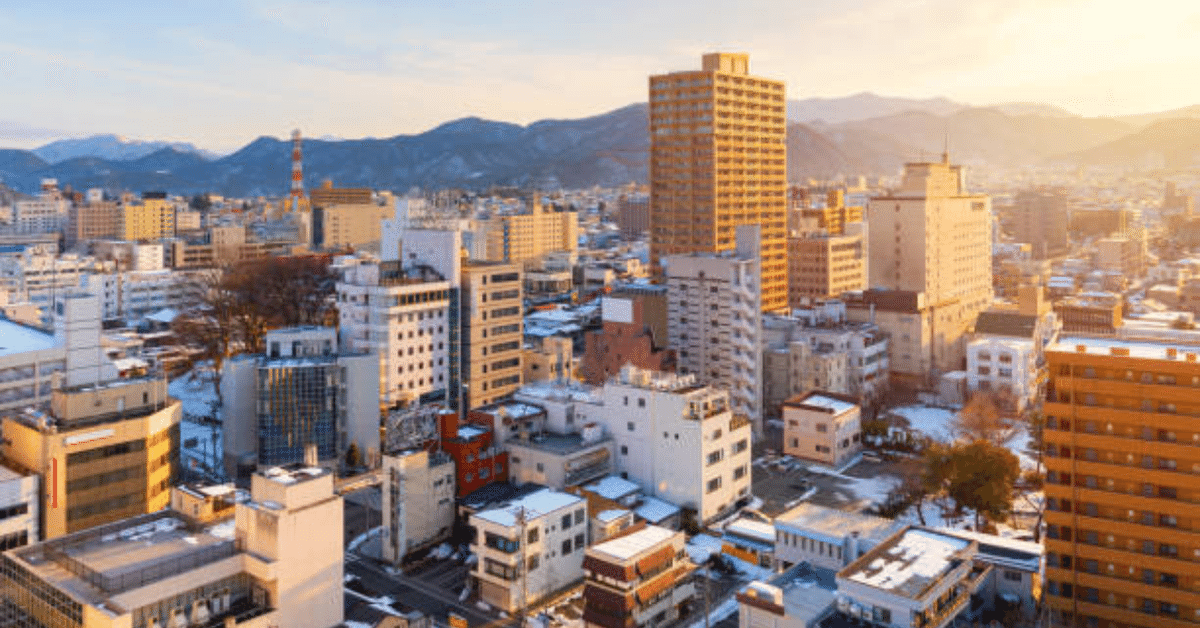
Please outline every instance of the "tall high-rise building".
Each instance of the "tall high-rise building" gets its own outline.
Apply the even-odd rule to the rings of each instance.
[[[786,123],[784,82],[749,75],[749,55],[733,53],[704,54],[701,69],[653,76],[649,80],[651,153],[650,174],[650,205],[651,259],[656,268],[662,256],[695,253],[713,253],[735,249],[735,227],[747,224],[761,225],[762,310],[771,312],[788,308],[786,228],[787,194],[785,130]]]
[[[1070,215],[1065,191],[1061,189],[1045,188],[1031,188],[1019,192],[1016,197],[1012,214],[1012,223],[1013,236],[1019,242],[1030,243],[1034,259],[1045,259],[1065,254],[1069,248],[1068,230]]]
[[[991,203],[987,195],[967,192],[963,166],[950,164],[948,153],[940,162],[908,163],[900,187],[885,196],[870,199],[868,206],[868,238],[869,284],[872,289],[914,294],[923,305],[920,315],[927,323],[929,343],[922,343],[919,376],[965,369],[965,334],[981,312],[990,306],[993,296],[992,278]],[[892,360],[894,367],[905,363]]]
[[[1195,417],[1200,411],[1196,392],[1200,379],[1196,348],[1160,341],[1123,341],[1080,336],[1066,337],[1046,349],[1049,377],[1045,413],[1046,602],[1053,625],[1105,628],[1135,626],[1160,628],[1194,626],[1200,621],[1200,568],[1200,478],[1200,428]]]

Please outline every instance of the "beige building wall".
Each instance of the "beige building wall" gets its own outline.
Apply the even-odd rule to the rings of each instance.
[[[816,392],[785,401],[782,407],[782,418],[785,422],[784,433],[784,450],[786,454],[836,467],[845,463],[861,449],[861,409],[851,398]]]
[[[382,558],[398,563],[408,554],[449,537],[454,522],[456,481],[454,462],[442,453],[432,456],[424,449],[383,456],[382,512],[384,516],[382,538]]]
[[[651,260],[656,268],[662,256],[735,249],[735,228],[740,225],[761,225],[762,309],[770,312],[788,307],[786,224],[787,194],[785,131],[785,83],[750,75],[748,54],[714,53],[702,56],[702,69],[652,76],[649,81],[651,149],[650,176],[650,232]]]
[[[547,381],[552,381],[564,379],[575,379],[575,363],[572,339],[563,337],[546,337],[541,340],[540,347],[529,347],[524,350],[524,382]]]
[[[157,511],[169,505],[171,488],[177,468],[181,403],[168,397],[164,380],[151,379],[113,385],[54,391],[51,403],[52,424],[41,424],[28,414],[11,415],[3,419],[4,442],[0,446],[4,457],[25,468],[43,475],[42,510],[44,537],[48,539],[131,516]]]
[[[508,397],[523,384],[523,285],[522,266],[517,263],[467,263],[462,266],[461,288],[462,320],[462,379],[466,387],[462,395],[468,408],[479,407]]]
[[[922,293],[927,306],[932,339],[928,358],[930,370],[937,372],[960,370],[965,366],[965,335],[981,311],[990,306],[993,296],[991,269],[991,201],[986,195],[973,195],[966,192],[963,166],[953,165],[945,155],[941,163],[909,163],[900,187],[890,195],[871,199],[868,207],[869,237],[869,284],[871,288]],[[893,370],[902,365],[892,360]]]
[[[475,225],[475,238],[482,240],[484,247],[484,255],[480,261],[511,262],[522,262],[536,259],[551,253],[564,251],[573,252],[578,251],[578,213],[574,211],[555,211],[544,207],[535,199],[529,212],[523,214],[497,215],[487,219],[477,221]]]
[[[145,240],[154,240],[175,236],[175,208],[173,203],[167,199],[148,198],[137,202],[123,204],[121,239],[130,241]]]
[[[789,286],[789,304],[791,308],[801,307],[806,299],[835,298],[847,291],[858,291],[866,289],[866,258],[862,234],[848,235],[820,235],[788,237]]]
[[[323,208],[323,248],[355,247],[380,241],[381,225],[384,219],[392,217],[395,208],[384,205],[366,204],[340,204],[330,205]]]

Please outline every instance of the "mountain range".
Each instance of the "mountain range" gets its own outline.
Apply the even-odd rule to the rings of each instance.
[[[1196,167],[1200,162],[1200,106],[1165,112],[1116,118],[1086,118],[1053,106],[1032,103],[1011,103],[979,108],[941,98],[914,100],[859,94],[844,98],[789,101],[788,178],[826,178],[844,174],[893,174],[907,161],[935,158],[948,145],[955,162],[1002,168],[1053,163],[1148,168]],[[495,185],[580,188],[595,185],[615,185],[647,179],[648,109],[642,102],[599,115],[580,119],[542,120],[525,126],[473,117],[448,122],[423,133],[353,140],[317,139],[304,141],[305,185],[310,188],[329,178],[337,185],[406,191],[412,187],[481,189]],[[63,140],[32,150],[0,150],[0,181],[20,192],[33,193],[42,178],[52,177],[75,188],[103,187],[115,190],[165,190],[179,195],[209,191],[232,196],[281,195],[290,182],[290,142],[263,136],[230,154],[216,158],[188,144],[126,141],[116,136],[96,136],[80,140]]]

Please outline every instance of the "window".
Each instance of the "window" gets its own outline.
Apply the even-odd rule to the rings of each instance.
[[[720,489],[722,483],[720,477],[716,477],[709,480],[707,484],[707,488],[706,492],[711,493],[716,491]]]
[[[633,422],[627,422],[627,431],[631,432],[635,431],[635,423]]]
[[[1004,570],[1004,579],[1009,581],[1018,582],[1022,582],[1023,576],[1020,572],[1008,570]]]
[[[575,534],[574,543],[574,549],[577,551],[584,548],[585,544],[585,536],[583,533]]]
[[[584,509],[581,508],[576,510],[574,514],[574,521],[575,525],[583,524],[584,518]]]
[[[827,433],[828,429],[827,424],[823,423],[817,423],[815,428],[818,433]]]
[[[572,515],[569,513],[562,516],[561,523],[561,529],[565,530],[571,527],[572,523]]]
[[[628,455],[628,448],[625,444],[620,447],[620,451],[621,455]]]
[[[707,459],[707,465],[711,466],[721,461],[723,457],[723,451],[719,449],[713,451],[708,454]]]
[[[639,398],[637,404],[639,408],[645,408],[646,406],[646,402],[645,398]]]
[[[540,557],[537,555],[533,555],[528,558],[527,563],[527,573],[535,570],[539,567],[540,561]]]
[[[562,542],[561,553],[564,556],[570,554],[572,550],[572,544],[571,539],[567,539]]]
[[[528,529],[527,536],[527,542],[530,544],[536,543],[539,539],[540,529],[536,527]]]

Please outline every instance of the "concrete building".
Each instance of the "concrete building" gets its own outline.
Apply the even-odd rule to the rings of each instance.
[[[552,253],[577,251],[579,235],[578,212],[558,205],[545,206],[536,194],[525,210],[517,212],[500,212],[475,218],[470,223],[470,227],[464,238],[464,244],[469,250],[471,259],[483,262],[504,262],[521,263],[536,260]]]
[[[847,206],[845,189],[834,189],[826,191],[823,206],[814,203],[807,188],[793,187],[789,189],[787,225],[790,234],[821,232],[832,235],[845,235],[849,224],[863,222],[864,208],[860,206]]]
[[[37,473],[30,469],[12,468],[8,464],[0,464],[0,552],[34,543],[39,540],[41,495],[40,489],[41,479]]]
[[[309,204],[315,208],[323,208],[338,205],[364,205],[373,203],[373,194],[371,188],[334,188],[332,180],[327,179],[322,181],[321,185],[309,191]]]
[[[990,306],[993,298],[991,204],[988,196],[967,192],[964,167],[951,164],[947,153],[941,162],[907,164],[901,185],[889,195],[871,199],[868,205],[869,283],[873,290],[898,291],[917,295],[918,307],[920,319],[927,322],[928,341],[923,340],[920,347],[896,342],[896,338],[913,330],[892,327],[890,318],[879,317],[876,322],[893,336],[892,368],[902,374],[938,377],[943,373],[965,368],[965,335],[979,313]],[[896,353],[908,349],[911,358],[898,360]],[[910,364],[917,369],[909,371],[910,359],[924,364]]]
[[[650,224],[650,197],[646,194],[623,194],[615,201],[618,228],[624,240],[635,240],[644,236],[649,232]]]
[[[784,402],[782,409],[782,418],[784,422],[784,443],[783,450],[786,454],[838,468],[848,461],[862,449],[861,434],[861,410],[852,398],[825,392],[812,391]]]
[[[72,203],[59,192],[55,183],[51,186],[46,185],[48,180],[43,180],[43,190],[37,197],[17,200],[13,203],[11,224],[16,233],[52,233],[62,231],[67,224]]]
[[[728,390],[734,411],[750,417],[755,423],[755,432],[761,432],[762,406],[762,335],[763,285],[760,272],[759,227],[747,225],[737,227],[737,249],[719,254],[701,253],[663,256],[660,261],[664,267],[668,289],[668,334],[670,346],[676,350],[678,371],[695,374],[699,382]]]
[[[117,376],[101,349],[101,326],[99,316],[99,300],[94,296],[63,294],[58,299],[59,306],[55,311],[53,333],[36,327],[0,318],[0,411],[39,406],[50,400],[52,390],[58,381],[74,385],[96,380],[106,381]]]
[[[505,399],[521,386],[523,375],[522,359],[523,331],[522,269],[519,264],[467,262],[462,265],[461,285],[461,388],[450,396],[451,403],[461,402],[465,408],[473,408]]]
[[[646,496],[687,508],[698,521],[710,521],[733,510],[738,503],[750,500],[749,442],[752,430],[748,418],[730,412],[728,392],[697,385],[695,377],[652,372],[628,367],[600,388],[568,383],[527,385],[514,396],[520,402],[540,406],[546,413],[546,426],[561,433],[580,430],[591,422],[602,426],[615,442],[615,471],[644,488]],[[652,519],[656,523],[675,515],[673,511]]]
[[[382,529],[382,559],[398,564],[408,555],[442,541],[450,536],[454,522],[455,508],[455,470],[453,460],[443,452],[430,453],[424,450],[409,450],[386,455],[382,459],[382,511],[384,518]]]
[[[140,201],[127,200],[121,204],[122,216],[120,239],[130,241],[156,240],[175,237],[175,204],[162,192],[145,192]]]
[[[812,390],[822,390],[854,397],[863,407],[878,404],[888,389],[889,359],[889,339],[875,323],[849,321],[847,304],[841,300],[815,302],[789,316],[769,315],[763,317],[763,404],[765,416],[778,417],[783,401]]]
[[[1054,302],[1053,308],[1057,316],[1062,322],[1062,332],[1068,334],[1115,335],[1123,323],[1123,300],[1119,295],[1111,293],[1084,293]]]
[[[519,484],[534,483],[560,490],[580,485],[606,476],[614,471],[614,439],[599,425],[589,424],[577,432],[553,432],[543,429],[533,433],[523,429],[504,440],[503,445],[509,453],[512,480]]]
[[[175,478],[179,453],[180,402],[168,397],[165,379],[151,378],[71,386],[53,390],[48,413],[30,408],[3,417],[4,439],[0,446],[3,457],[22,468],[41,474],[43,481],[41,512],[43,538],[51,539],[83,529],[164,508],[169,504],[169,491]]]
[[[268,331],[264,341],[268,352],[264,355],[243,355],[227,361],[221,377],[224,461],[227,477],[245,477],[257,467],[305,462],[307,448],[315,445],[317,460],[321,465],[339,469],[351,445],[358,449],[362,461],[373,467],[380,452],[380,412],[376,357],[369,354],[337,353],[337,332],[332,328],[301,327]]]
[[[393,216],[393,208],[369,202],[358,204],[332,204],[324,206],[314,206],[312,213],[312,244],[316,247],[326,249],[358,248],[378,242],[381,237],[381,227],[382,221]]]
[[[116,239],[123,235],[123,209],[116,201],[98,201],[70,205],[67,211],[67,220],[64,232],[65,245],[67,249],[73,249],[82,243],[94,240]]]
[[[652,76],[649,83],[650,121],[650,251],[652,264],[657,267],[664,256],[728,251],[736,248],[735,229],[741,225],[759,225],[761,276],[761,310],[778,311],[788,306],[788,272],[786,234],[787,193],[785,88],[782,82],[750,75],[748,54],[713,53],[702,56],[702,69]]]
[[[469,422],[461,421],[457,413],[447,413],[439,415],[439,446],[455,463],[457,498],[466,498],[476,491],[494,483],[507,481],[510,473],[509,453],[501,447],[493,426],[495,422],[493,416],[480,413],[472,413],[468,416]]]
[[[1194,418],[1200,411],[1195,391],[1200,382],[1199,347],[1166,340],[1144,341],[1066,335],[1046,351],[1050,379],[1045,403],[1046,481],[1046,602],[1055,623],[1068,624],[1074,622],[1105,627],[1122,626],[1185,627],[1200,619],[1200,602],[1194,592],[1200,581],[1195,562],[1200,553],[1200,534],[1194,524],[1198,516],[1196,502],[1200,497],[1200,456],[1195,449],[1200,437]]]
[[[452,282],[435,270],[425,266],[402,266],[400,262],[392,261],[348,267],[337,285],[340,339],[343,351],[351,353],[373,353],[378,361],[378,378],[382,403],[389,406],[417,401],[424,402],[445,400],[457,354],[457,291]]]
[[[0,290],[9,293],[9,302],[31,302],[43,307],[49,307],[57,294],[73,292],[87,281],[86,276],[93,274],[109,273],[116,269],[114,264],[101,262],[89,256],[82,256],[72,253],[58,255],[41,253],[35,250],[26,250],[19,257],[0,257]]]
[[[676,371],[676,355],[674,350],[668,348],[667,319],[667,288],[660,286],[648,286],[633,291],[617,291],[601,298],[601,328],[585,333],[585,347],[580,370],[583,381],[598,387],[614,376],[627,364],[643,369],[667,372]]]
[[[789,287],[789,307],[797,308],[814,299],[836,298],[846,292],[867,289],[867,258],[862,233],[849,233],[845,235],[818,234],[790,235],[788,239]],[[851,223],[861,227],[863,223]]]
[[[1070,216],[1065,190],[1041,187],[1022,190],[1016,195],[1011,215],[1011,225],[1012,235],[1016,241],[1030,244],[1035,259],[1042,260],[1062,255],[1068,252],[1070,243],[1068,235]]]
[[[1094,244],[1095,252],[1093,262],[1096,267],[1105,271],[1115,273],[1130,279],[1143,277],[1146,272],[1147,260],[1143,242],[1135,238],[1127,236],[1116,236],[1101,239]]]
[[[849,512],[808,503],[804,503],[777,517],[774,522],[776,532],[775,555],[778,567],[783,571],[803,563],[837,572],[903,528],[904,524],[892,520],[854,512]]]
[[[166,509],[128,518],[10,552],[0,558],[0,591],[7,617],[14,626],[67,626],[95,628],[160,628],[184,626],[335,628],[343,621],[343,564],[342,499],[333,493],[332,476],[316,469],[276,469],[254,476],[249,499],[243,499],[230,486],[180,487],[174,491],[185,494],[173,501],[187,510]]]
[[[971,597],[982,584],[986,570],[978,567],[973,559],[977,549],[977,543],[931,530],[909,528],[894,535],[838,572],[837,577],[838,611],[880,626],[943,628],[949,625],[968,608]]]
[[[995,394],[1007,404],[1011,404],[1010,409],[1021,412],[1038,401],[1041,388],[1042,371],[1039,365],[1040,348],[1031,339],[1015,338],[988,337],[975,339],[967,344],[967,391]]]
[[[569,338],[552,336],[541,338],[525,345],[523,357],[523,381],[527,382],[566,379],[574,379],[576,375],[573,340]]]
[[[468,520],[477,533],[471,544],[471,550],[479,559],[470,573],[481,601],[508,613],[531,604],[583,578],[583,562],[587,544],[588,520],[586,500],[575,495],[544,489],[500,506],[472,514]]]
[[[696,568],[685,551],[686,539],[683,533],[656,526],[645,526],[589,547],[582,565],[585,573],[583,620],[585,626],[605,628],[637,628],[667,624],[679,618],[683,610],[690,604],[695,593],[693,574]]]

